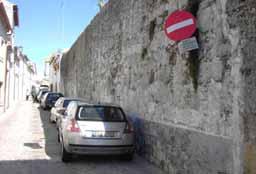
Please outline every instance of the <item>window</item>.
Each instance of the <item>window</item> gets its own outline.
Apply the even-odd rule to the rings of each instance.
[[[47,97],[47,100],[56,100],[61,97],[62,97],[62,95],[57,93],[58,94],[53,93],[51,95],[50,93]]]
[[[79,120],[97,121],[99,121],[120,122],[125,121],[125,117],[121,109],[116,107],[97,106],[96,106],[83,106],[79,108],[78,117]]]
[[[64,108],[67,108],[69,104],[72,100],[64,100],[63,105]]]
[[[56,103],[55,102],[55,107],[61,107],[62,105],[63,100],[62,99],[58,99]]]
[[[70,103],[67,108],[66,113],[67,111],[67,116],[70,117],[72,117],[72,114],[75,113],[76,108],[76,104],[74,103]]]

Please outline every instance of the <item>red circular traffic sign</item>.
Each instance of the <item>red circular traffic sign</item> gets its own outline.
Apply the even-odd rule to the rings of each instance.
[[[196,20],[194,16],[190,13],[186,11],[176,10],[178,11],[176,11],[169,15],[165,23],[164,29],[166,34],[171,40],[178,41],[186,39],[192,36],[196,30]]]

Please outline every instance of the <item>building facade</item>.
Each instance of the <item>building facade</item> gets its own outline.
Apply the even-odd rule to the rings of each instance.
[[[7,106],[6,103],[8,103],[8,93],[10,85],[9,80],[10,76],[10,72],[8,70],[9,65],[10,67],[10,63],[13,59],[13,55],[14,35],[14,28],[19,25],[18,10],[18,9],[17,5],[11,3],[6,0],[0,0],[0,112],[5,110]]]
[[[22,51],[22,47],[15,46],[14,39],[14,29],[19,25],[18,6],[6,0],[0,0],[0,113],[3,112],[14,104],[18,101],[25,99],[26,94],[30,92],[31,88],[34,83],[36,76],[36,65],[30,61],[26,55]]]
[[[16,47],[15,45],[13,52],[12,54],[11,52],[11,60],[7,61],[6,88],[5,97],[6,95],[5,105],[6,109],[13,105],[17,102],[26,99],[26,94],[30,94],[32,86],[36,86],[37,71],[35,63],[32,63],[28,58],[22,51],[22,47]]]
[[[50,90],[54,92],[59,92],[61,91],[61,87],[60,85],[61,81],[60,68],[61,68],[60,66],[63,55],[68,51],[68,49],[64,49],[63,51],[60,50],[52,54],[47,58],[45,60],[45,71],[44,69],[45,78],[48,79],[49,83]]]

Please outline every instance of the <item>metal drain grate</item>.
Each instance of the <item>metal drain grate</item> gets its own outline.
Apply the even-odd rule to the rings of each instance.
[[[43,147],[39,145],[41,144],[37,143],[24,143],[24,146],[31,147],[29,148],[36,149],[42,149]]]

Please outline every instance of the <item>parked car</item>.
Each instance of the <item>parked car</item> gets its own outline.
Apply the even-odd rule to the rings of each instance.
[[[61,123],[59,136],[61,144],[61,157],[63,162],[69,162],[72,158],[72,154],[99,155],[123,155],[127,160],[132,160],[134,153],[134,133],[132,125],[127,119],[125,114],[120,106],[111,104],[93,104],[77,102],[71,102],[68,106]]]
[[[46,90],[48,89],[44,89],[40,90],[37,96],[37,100],[40,104],[41,102],[41,100],[44,94],[45,94],[50,91]]]
[[[58,126],[58,120],[62,118],[67,107],[70,102],[75,101],[86,101],[82,99],[74,98],[60,97],[56,102],[54,106],[53,108],[52,106],[50,118],[50,122],[55,123],[53,122],[57,123],[57,128]]]
[[[47,85],[42,84],[42,85],[39,86],[39,89],[45,89],[49,90],[49,86]]]
[[[64,97],[62,93],[50,92],[49,92],[45,94],[42,99],[40,104],[43,109],[50,109],[54,106],[56,101],[61,97]]]

